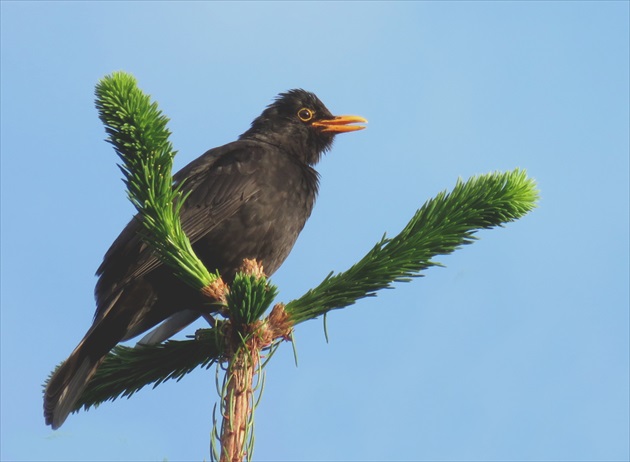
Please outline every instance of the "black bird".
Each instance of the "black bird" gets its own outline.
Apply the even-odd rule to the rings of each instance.
[[[255,259],[261,262],[267,275],[274,273],[287,257],[312,210],[318,189],[318,174],[313,167],[331,147],[335,134],[359,130],[366,127],[352,124],[368,122],[359,116],[334,116],[313,93],[299,89],[280,94],[236,141],[210,150],[173,175],[175,184],[183,181],[183,192],[189,194],[181,210],[182,225],[196,253],[210,271],[218,270],[225,282],[230,283],[244,258]],[[112,244],[96,273],[99,277],[95,290],[97,308],[92,326],[70,356],[54,373],[47,384],[44,397],[44,414],[46,423],[56,429],[62,425],[107,353],[118,343],[132,338],[162,323],[157,329],[142,339],[140,343],[159,343],[195,320],[208,309],[199,293],[176,278],[139,236],[142,226],[136,215]]]

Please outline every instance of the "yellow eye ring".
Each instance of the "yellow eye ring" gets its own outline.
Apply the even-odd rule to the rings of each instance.
[[[314,114],[310,109],[306,108],[301,108],[297,113],[297,115],[301,121],[306,122],[310,121],[313,118]]]

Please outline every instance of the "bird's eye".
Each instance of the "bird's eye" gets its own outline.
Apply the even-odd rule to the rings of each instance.
[[[313,118],[313,113],[310,109],[304,108],[303,108],[299,110],[297,114],[300,119],[304,122],[308,122],[309,121]]]

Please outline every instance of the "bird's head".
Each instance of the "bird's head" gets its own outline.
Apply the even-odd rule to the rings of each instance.
[[[316,95],[301,89],[295,89],[279,95],[253,122],[250,129],[241,135],[241,139],[257,139],[277,146],[296,156],[302,161],[310,165],[316,164],[323,153],[331,148],[335,134],[360,130],[366,127],[359,125],[350,125],[356,123],[366,123],[367,119],[357,116],[334,116],[319,99]]]

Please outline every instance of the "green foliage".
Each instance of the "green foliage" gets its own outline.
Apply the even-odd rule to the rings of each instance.
[[[314,318],[329,311],[353,304],[360,298],[374,295],[377,290],[390,287],[393,282],[405,282],[420,275],[422,270],[439,264],[431,260],[437,255],[449,254],[464,244],[469,244],[475,239],[474,234],[479,230],[502,225],[520,218],[534,208],[538,197],[535,182],[527,177],[524,170],[516,169],[512,172],[481,175],[464,182],[459,180],[451,193],[442,192],[422,206],[399,234],[391,239],[384,237],[357,263],[346,271],[335,275],[330,274],[319,286],[309,291],[301,297],[288,303],[285,309],[295,324]]]
[[[160,259],[172,268],[175,274],[194,288],[201,289],[217,279],[218,275],[211,275],[194,253],[189,240],[182,228],[179,216],[180,209],[184,201],[181,191],[182,182],[174,188],[171,171],[175,152],[169,140],[170,132],[166,127],[168,120],[158,108],[157,104],[140,90],[134,77],[122,72],[116,72],[103,78],[96,86],[96,106],[101,120],[105,126],[108,138],[123,163],[119,166],[123,172],[129,198],[139,212],[146,231],[142,236],[156,251]]]
[[[116,347],[109,353],[82,395],[74,410],[78,411],[81,407],[87,409],[109,400],[114,400],[119,397],[129,397],[146,385],[153,383],[154,387],[169,379],[174,379],[178,381],[184,376],[199,366],[208,368],[223,356],[224,341],[221,334],[222,330],[220,322],[216,328],[199,330],[195,336],[195,340],[185,341],[176,341],[170,340],[158,345],[147,346],[139,345],[134,348],[120,345]]]
[[[251,274],[237,273],[228,293],[226,296],[227,306],[229,317],[236,326],[244,326],[254,322],[262,317],[275,298],[278,292],[276,286],[268,284],[265,277],[260,277]]]

